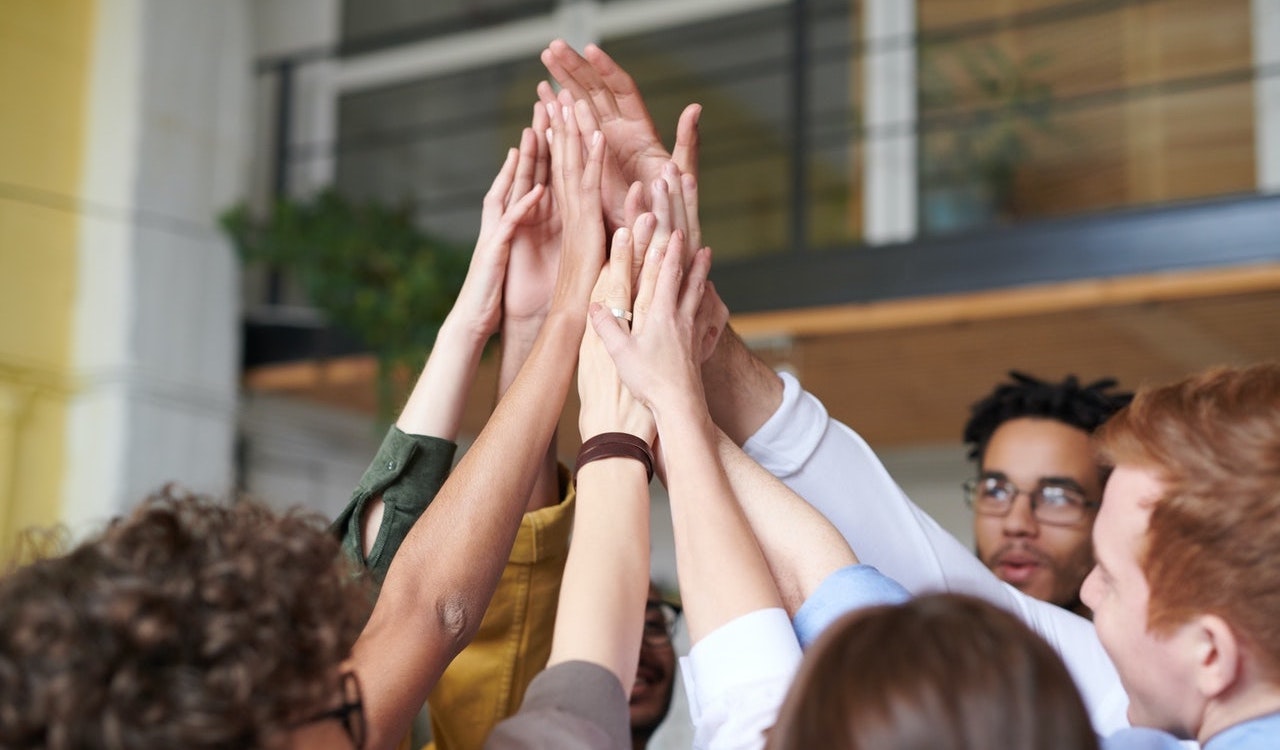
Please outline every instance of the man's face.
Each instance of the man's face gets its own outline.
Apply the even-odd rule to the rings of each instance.
[[[1184,644],[1186,629],[1176,629],[1166,636],[1157,636],[1147,629],[1150,589],[1139,564],[1152,505],[1162,492],[1161,482],[1149,471],[1121,465],[1111,474],[1093,532],[1097,564],[1084,583],[1080,596],[1094,612],[1094,622],[1100,641],[1113,660],[1130,700],[1128,715],[1132,725],[1159,728],[1182,738],[1196,737],[1203,710],[1193,684],[1194,649]]]
[[[676,659],[674,648],[666,632],[666,624],[661,611],[651,604],[661,599],[660,592],[651,584],[649,595],[650,606],[646,610],[645,636],[642,641],[636,678],[631,693],[629,711],[633,736],[638,734],[646,738],[653,733],[665,718],[668,712],[673,694]]]
[[[1083,521],[1069,526],[1044,524],[1033,517],[1029,492],[1048,485],[1064,486],[1082,494],[1088,502],[1097,502],[1102,495],[1100,475],[1087,432],[1054,420],[1038,418],[1018,418],[1003,423],[993,434],[987,446],[979,476],[1006,479],[1020,490],[1007,516],[996,516],[974,513],[974,532],[978,555],[997,576],[1030,596],[1063,606],[1076,602],[1080,585],[1093,563],[1090,533],[1094,511],[1087,511]]]

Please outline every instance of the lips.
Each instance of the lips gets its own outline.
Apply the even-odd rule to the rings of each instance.
[[[1041,569],[1047,567],[1047,562],[1043,555],[1027,548],[1012,548],[1000,550],[992,559],[991,567],[1001,579],[1013,585],[1024,584],[1028,581]]]
[[[656,686],[661,684],[664,676],[662,671],[642,662],[638,667],[630,698],[631,704],[644,699],[647,693]]]

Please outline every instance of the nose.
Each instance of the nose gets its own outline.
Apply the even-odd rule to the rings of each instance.
[[[1015,497],[1008,513],[1003,520],[1003,533],[1007,536],[1015,537],[1036,536],[1038,532],[1038,525],[1034,516],[1030,498],[1026,492],[1019,492]]]

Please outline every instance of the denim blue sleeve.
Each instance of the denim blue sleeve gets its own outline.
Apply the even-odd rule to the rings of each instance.
[[[1133,727],[1120,730],[1101,740],[1100,745],[1103,750],[1185,750],[1185,745],[1171,735],[1154,729]]]
[[[828,576],[798,610],[793,620],[793,626],[802,648],[806,648],[833,622],[846,613],[870,606],[901,603],[909,599],[911,595],[899,584],[870,565],[858,564],[838,569]]]

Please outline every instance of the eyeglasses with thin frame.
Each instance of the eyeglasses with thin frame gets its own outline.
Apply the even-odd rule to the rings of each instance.
[[[646,644],[657,646],[670,646],[675,627],[682,610],[680,606],[668,601],[649,599],[646,604],[643,639]]]
[[[344,671],[341,676],[342,702],[340,706],[319,713],[300,723],[305,724],[329,720],[339,721],[352,742],[353,747],[358,750],[363,748],[367,735],[367,729],[363,707],[362,693],[358,678],[353,671]]]
[[[1051,525],[1075,525],[1084,520],[1088,512],[1099,507],[1100,503],[1087,500],[1081,489],[1068,485],[1051,482],[1043,482],[1033,489],[1025,492],[1006,478],[995,476],[986,476],[968,480],[963,484],[967,505],[977,513],[992,516],[1006,516],[1011,510],[1019,494],[1026,494],[1030,502],[1033,517],[1039,522]]]

